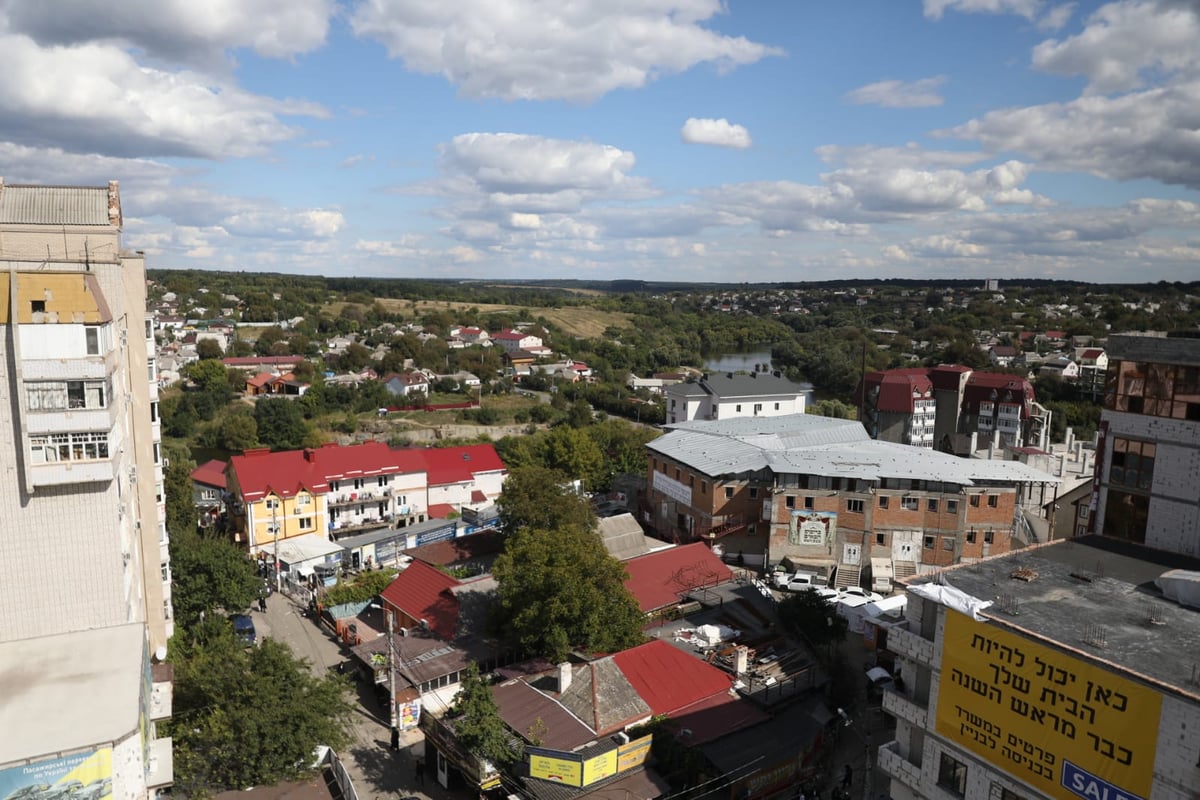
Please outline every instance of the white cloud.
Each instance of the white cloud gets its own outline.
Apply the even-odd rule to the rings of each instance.
[[[940,19],[947,10],[969,13],[1010,14],[1021,16],[1027,19],[1033,19],[1042,4],[1042,0],[924,0],[924,14],[928,19]]]
[[[104,42],[138,50],[152,60],[166,64],[186,63],[194,66],[213,67],[225,59],[227,50],[247,48],[267,58],[287,58],[314,50],[324,43],[335,4],[332,0],[208,0],[199,3],[192,0],[71,0],[67,3],[38,0],[6,0],[0,4],[0,30],[27,35],[44,46],[72,46],[93,42]]]
[[[989,155],[979,151],[928,150],[916,143],[910,142],[900,146],[885,146],[863,145],[854,146],[828,145],[817,147],[815,152],[825,163],[860,169],[890,169],[904,167],[916,169],[931,168],[957,168],[971,165],[990,159]]]
[[[729,123],[727,119],[688,118],[681,130],[681,138],[686,143],[711,145],[737,149],[747,149],[753,144],[748,129],[740,125]]]
[[[448,3],[431,3],[426,0],[364,0],[350,16],[355,34],[381,42],[412,71],[443,76],[468,96],[510,99],[592,101],[616,89],[640,88],[655,78],[709,63],[726,70],[783,52],[739,37],[721,35],[700,25],[724,8],[720,0],[657,0],[653,3],[580,0],[569,3],[545,3],[534,0],[460,0]]]
[[[940,134],[975,140],[992,152],[1017,153],[1036,161],[1040,170],[1081,171],[1118,180],[1146,178],[1200,189],[1200,138],[1196,137],[1197,110],[1200,106],[1200,79],[1111,97],[1095,95],[1081,97],[1069,102],[996,110]]]
[[[1200,7],[1161,0],[1122,0],[1104,5],[1089,17],[1082,32],[1062,40],[1047,40],[1034,47],[1032,59],[1035,68],[1062,75],[1085,75],[1088,79],[1090,92],[1104,93],[1125,91],[1142,86],[1145,71],[1153,71],[1156,76],[1181,72],[1194,76],[1200,74]]]
[[[0,138],[15,142],[116,156],[182,156],[216,158],[265,154],[271,145],[294,137],[299,132],[280,121],[282,115],[322,116],[325,112],[316,104],[278,100],[245,92],[235,86],[214,85],[212,80],[190,72],[171,73],[139,65],[129,54],[111,45],[89,44],[43,49],[26,36],[0,34],[0,73],[6,76],[0,84]]]
[[[848,102],[860,105],[875,105],[892,108],[914,108],[940,106],[944,101],[943,97],[936,91],[946,80],[945,76],[936,76],[912,81],[888,80],[871,83],[848,92],[845,97]]]
[[[1053,7],[1048,10],[1037,23],[1038,29],[1042,31],[1054,31],[1058,30],[1064,26],[1073,14],[1077,4],[1073,2],[1068,2]]]

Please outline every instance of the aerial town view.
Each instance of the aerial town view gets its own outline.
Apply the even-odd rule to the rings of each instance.
[[[0,287],[0,467],[0,800],[1198,800],[1200,793],[1200,7],[1196,0],[448,0],[0,1]]]

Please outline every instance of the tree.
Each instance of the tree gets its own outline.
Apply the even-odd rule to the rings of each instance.
[[[209,338],[205,338],[199,340],[196,344],[196,350],[198,358],[202,360],[213,360],[223,358],[224,352],[220,345],[215,339]]]
[[[791,633],[806,640],[815,648],[844,640],[847,629],[847,620],[836,613],[836,607],[828,602],[815,591],[801,591],[790,595],[778,604],[778,616],[782,625]]]
[[[231,452],[239,452],[255,447],[257,443],[257,424],[254,417],[248,413],[232,413],[224,416],[219,424],[220,445],[224,449]]]
[[[586,499],[578,495],[570,488],[567,476],[557,470],[536,466],[513,468],[506,479],[498,503],[500,510],[499,516],[501,530],[509,537],[526,528],[555,529],[569,527],[591,531],[596,525],[595,515]]]
[[[305,660],[297,659],[287,645],[267,637],[256,647],[245,648],[235,639],[227,619],[212,615],[183,638],[178,635],[171,641],[174,670],[173,718],[164,724],[174,743],[175,788],[187,796],[196,797],[249,786],[273,784],[299,777],[309,768],[316,745],[341,746],[348,741],[348,726],[351,710],[344,697],[348,687],[336,676],[316,678]]]
[[[628,576],[623,565],[608,553],[600,539],[590,527],[566,526],[552,530],[525,527],[507,538],[504,551],[492,566],[498,586],[498,603],[494,610],[493,624],[497,632],[525,652],[557,662],[564,660],[572,648],[579,647],[592,652],[612,652],[634,646],[644,640],[641,628],[646,621],[635,599],[623,585]]]
[[[480,672],[477,663],[471,662],[463,672],[460,688],[449,714],[456,739],[466,750],[497,765],[503,765],[514,761],[517,756],[509,745],[509,735],[500,716],[491,688]]]
[[[196,532],[194,520],[190,530],[172,530],[169,544],[173,578],[172,601],[177,624],[185,628],[195,625],[202,617],[220,610],[239,612],[249,607],[257,599],[262,588],[262,580],[256,575],[253,565],[240,550],[225,540],[205,537]]]
[[[220,361],[210,359],[198,361],[190,365],[186,369],[189,378],[205,391],[211,391],[228,390],[230,386],[226,368]]]
[[[604,455],[593,439],[589,435],[590,428],[584,429],[559,425],[547,434],[544,449],[545,465],[561,472],[573,478],[581,479],[587,491],[598,491],[607,481],[607,473]]]
[[[172,541],[177,535],[196,532],[198,519],[196,507],[193,501],[190,473],[196,466],[189,456],[187,447],[175,442],[164,442],[163,449],[170,459],[170,464],[164,471],[164,479],[166,523]]]
[[[257,425],[259,441],[274,450],[283,450],[298,449],[304,446],[308,432],[300,408],[290,400],[279,398],[264,398],[256,402],[254,418]]]

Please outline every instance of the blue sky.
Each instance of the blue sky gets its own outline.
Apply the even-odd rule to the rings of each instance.
[[[0,0],[0,174],[7,183],[122,183],[126,246],[146,250],[149,266],[355,276],[513,279],[559,278],[753,282],[885,277],[939,278],[1044,277],[1102,282],[1200,279],[1200,5],[1196,0],[1121,0],[1105,3],[1046,0],[415,0],[70,0]]]

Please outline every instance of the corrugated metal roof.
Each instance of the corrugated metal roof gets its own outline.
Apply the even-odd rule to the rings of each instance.
[[[647,444],[648,448],[712,477],[756,471],[767,468],[776,473],[817,475],[875,481],[885,478],[902,478],[968,485],[977,481],[1058,483],[1058,478],[1019,462],[965,459],[938,451],[871,439],[858,422],[803,414],[761,418],[738,418],[713,422],[695,421],[668,426],[675,429]]]
[[[0,224],[87,225],[110,226],[108,187],[38,186],[6,185],[0,187]]]

